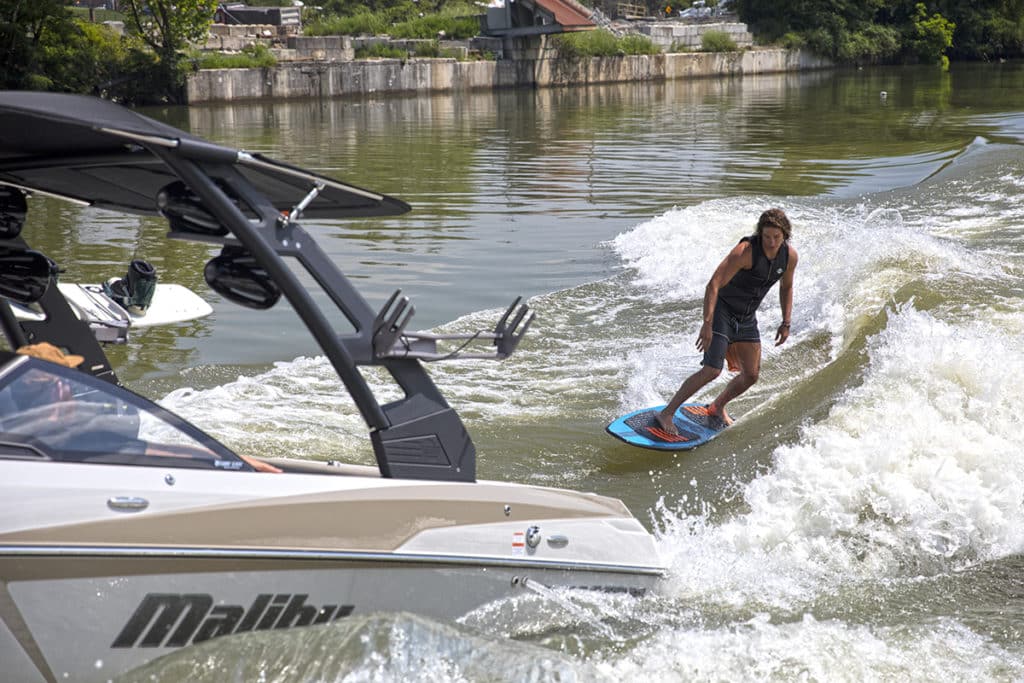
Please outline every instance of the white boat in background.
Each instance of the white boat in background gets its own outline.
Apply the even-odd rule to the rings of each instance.
[[[63,94],[2,92],[0,96],[0,325],[9,350],[0,352],[0,657],[5,677],[17,681],[106,680],[175,649],[234,633],[310,626],[376,610],[404,610],[447,620],[538,586],[644,594],[665,572],[651,536],[619,500],[566,490],[476,479],[476,448],[459,417],[431,380],[422,362],[454,357],[504,359],[513,353],[532,320],[532,312],[516,300],[491,331],[453,337],[406,331],[413,308],[399,293],[376,312],[301,226],[303,216],[338,218],[399,215],[410,209],[401,201],[255,155],[219,146],[102,100]],[[221,253],[200,267],[211,287],[226,298],[258,311],[285,297],[307,326],[362,414],[377,461],[377,468],[275,457],[261,460],[240,456],[176,415],[120,385],[89,318],[66,285],[55,285],[52,260],[31,247],[27,196],[36,193],[123,212],[165,216],[171,227],[167,237],[221,245]],[[381,405],[358,370],[367,365],[383,366],[404,392],[401,399]],[[325,315],[285,260],[307,271],[338,309]],[[45,342],[65,352],[63,365],[12,350]],[[438,343],[452,340],[461,345],[455,353],[439,353]]]

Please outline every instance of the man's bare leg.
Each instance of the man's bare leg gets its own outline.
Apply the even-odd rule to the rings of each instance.
[[[677,409],[690,397],[710,382],[719,376],[722,370],[706,366],[702,366],[698,371],[686,379],[668,404],[656,417],[656,421],[663,431],[670,434],[677,434],[678,430],[673,423],[672,419]]]
[[[709,406],[709,413],[719,416],[727,425],[733,424],[733,420],[726,410],[726,405],[732,400],[746,391],[757,382],[759,374],[761,355],[761,343],[749,342],[736,342],[735,347],[737,360],[740,366],[740,372],[728,382],[724,389]]]

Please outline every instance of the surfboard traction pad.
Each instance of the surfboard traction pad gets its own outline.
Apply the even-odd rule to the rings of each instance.
[[[656,419],[657,411],[651,411],[637,414],[623,421],[638,434],[648,434],[659,440],[674,443],[683,443],[698,440],[701,436],[684,428],[684,423],[673,417],[673,423],[678,431],[678,435],[672,435],[664,432]]]
[[[686,450],[706,443],[728,426],[719,417],[708,412],[707,405],[695,404],[684,404],[673,418],[673,422],[679,433],[675,435],[665,432],[656,420],[660,407],[638,412],[624,419],[620,418],[621,423],[633,430],[636,436],[645,438],[652,443],[647,444],[629,438],[612,429],[614,422],[608,428],[608,432],[632,445],[660,450]],[[687,428],[697,424],[708,431],[702,434]],[[685,417],[680,416],[679,412],[685,412]]]

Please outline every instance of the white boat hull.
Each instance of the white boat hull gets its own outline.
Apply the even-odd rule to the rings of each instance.
[[[546,586],[612,587],[642,593],[656,578],[651,576],[507,566],[481,566],[424,562],[295,560],[293,569],[282,568],[287,562],[257,559],[111,558],[6,558],[1,561],[36,577],[7,582],[0,626],[0,655],[7,675],[17,681],[46,681],[39,669],[48,670],[53,680],[103,681],[170,652],[218,636],[251,631],[313,626],[354,615],[380,611],[412,612],[443,620],[456,619],[489,602],[528,594],[530,581]],[[76,578],[46,578],[49,569],[64,574],[72,561],[81,576]],[[18,639],[13,632],[25,628],[32,639]],[[129,576],[116,573],[127,568]]]
[[[313,626],[361,613],[409,611],[440,620],[453,620],[491,602],[531,594],[532,587],[570,587],[641,595],[652,587],[662,573],[650,534],[614,500],[586,494],[503,483],[416,482],[347,475],[243,473],[8,460],[0,478],[0,659],[14,681],[105,680],[179,648],[234,633]],[[392,515],[373,518],[376,510],[398,511]],[[285,536],[286,529],[302,529],[301,536]]]

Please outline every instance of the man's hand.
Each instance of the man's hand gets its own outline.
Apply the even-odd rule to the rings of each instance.
[[[712,329],[712,324],[709,322],[704,322],[700,330],[696,343],[696,348],[702,352],[706,351],[710,346],[713,334]]]
[[[788,339],[790,331],[790,323],[783,323],[778,327],[775,339],[777,340],[775,346],[778,346],[782,344]]]
[[[282,469],[251,456],[242,455],[238,454],[240,458],[254,468],[257,472],[278,473],[283,473]]]

